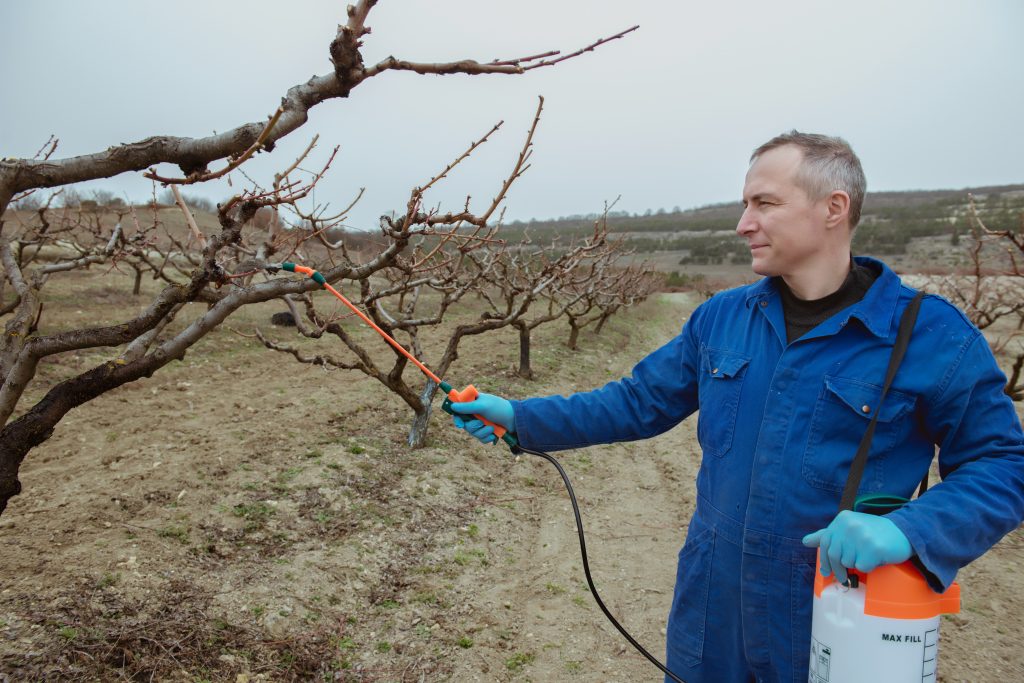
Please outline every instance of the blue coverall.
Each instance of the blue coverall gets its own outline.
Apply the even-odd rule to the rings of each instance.
[[[807,682],[815,550],[803,547],[801,537],[826,526],[836,515],[841,491],[861,437],[876,410],[901,313],[914,295],[886,265],[874,259],[858,257],[857,261],[881,273],[862,299],[789,344],[779,295],[771,278],[718,294],[697,309],[677,337],[639,362],[630,376],[588,393],[513,401],[518,439],[529,448],[555,450],[646,438],[665,432],[699,408],[697,435],[704,454],[697,479],[697,506],[679,557],[676,586],[667,627],[667,666],[689,683]],[[912,497],[938,446],[941,482],[889,517],[908,538],[938,591],[951,584],[958,569],[982,554],[1024,519],[1024,435],[1012,402],[1003,392],[1005,380],[983,335],[957,309],[939,296],[925,296],[907,353],[883,404],[860,492]]]

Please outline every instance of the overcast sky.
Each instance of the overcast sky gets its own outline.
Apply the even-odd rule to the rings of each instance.
[[[356,88],[348,100],[332,100],[314,107],[309,123],[247,167],[251,176],[265,183],[319,132],[321,144],[307,167],[319,166],[335,144],[342,150],[315,198],[340,207],[364,186],[367,192],[349,223],[371,229],[379,215],[403,208],[412,185],[423,184],[498,120],[506,121],[498,136],[427,197],[445,208],[459,209],[468,193],[480,211],[508,173],[541,94],[547,105],[535,142],[533,166],[509,194],[507,220],[596,212],[619,194],[621,210],[670,209],[738,199],[750,150],[774,135],[790,128],[841,135],[851,142],[864,163],[871,190],[953,188],[1024,181],[1024,86],[1024,1],[865,0],[845,2],[782,0],[733,2],[562,0],[382,0],[370,14],[363,56],[368,64],[390,55],[414,61],[511,58],[554,49],[570,51],[639,23],[640,30],[573,60],[518,76],[424,76],[388,72]],[[329,72],[328,44],[346,16],[339,0],[268,1],[6,0],[0,3],[0,156],[32,156],[52,132],[60,138],[59,158],[89,153],[161,133],[197,137],[267,117],[290,86]],[[151,190],[139,173],[92,183],[141,201]],[[212,182],[192,191],[220,202],[234,190]]]

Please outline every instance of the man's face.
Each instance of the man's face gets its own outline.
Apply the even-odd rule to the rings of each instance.
[[[747,173],[743,193],[744,212],[736,228],[736,233],[746,239],[751,250],[753,272],[763,276],[786,276],[801,272],[823,255],[826,248],[826,222],[828,215],[828,197],[814,202],[796,182],[797,174],[804,153],[794,145],[785,145],[766,152],[756,159]]]

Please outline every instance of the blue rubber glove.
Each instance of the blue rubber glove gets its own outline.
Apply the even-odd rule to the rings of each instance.
[[[473,415],[479,415],[496,424],[503,426],[510,432],[515,432],[515,416],[511,403],[507,400],[498,396],[484,393],[480,393],[474,401],[451,404],[451,410],[464,415],[452,415],[455,427],[464,429],[484,444],[497,442],[493,427],[473,417]]]
[[[913,550],[909,541],[896,525],[885,517],[844,510],[825,528],[804,537],[802,541],[806,547],[820,547],[821,572],[824,577],[834,573],[837,581],[844,583],[848,580],[846,568],[855,568],[865,574],[882,565],[904,562],[912,556]]]

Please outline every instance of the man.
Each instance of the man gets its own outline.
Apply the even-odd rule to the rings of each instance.
[[[755,284],[721,292],[699,307],[676,338],[641,361],[630,376],[591,392],[510,402],[491,395],[453,406],[460,413],[480,415],[513,431],[527,448],[553,450],[650,437],[667,430],[699,408],[697,434],[704,455],[697,479],[697,505],[680,558],[667,632],[667,667],[689,683],[806,682],[816,547],[822,548],[822,573],[845,580],[847,567],[866,571],[917,555],[934,590],[947,588],[960,568],[983,553],[1024,519],[1024,435],[1012,403],[1002,391],[1005,381],[983,336],[957,309],[936,295],[924,297],[908,351],[882,404],[879,400],[900,317],[915,293],[879,260],[851,256],[850,245],[867,185],[858,158],[843,139],[792,132],[765,143],[753,153],[743,192],[745,209],[736,230],[750,245],[753,271],[765,277]],[[859,492],[911,497],[938,447],[941,483],[885,518],[849,511],[836,515],[840,495],[860,440],[876,411],[879,419]],[[491,428],[468,416],[455,421],[482,441],[493,441]]]

